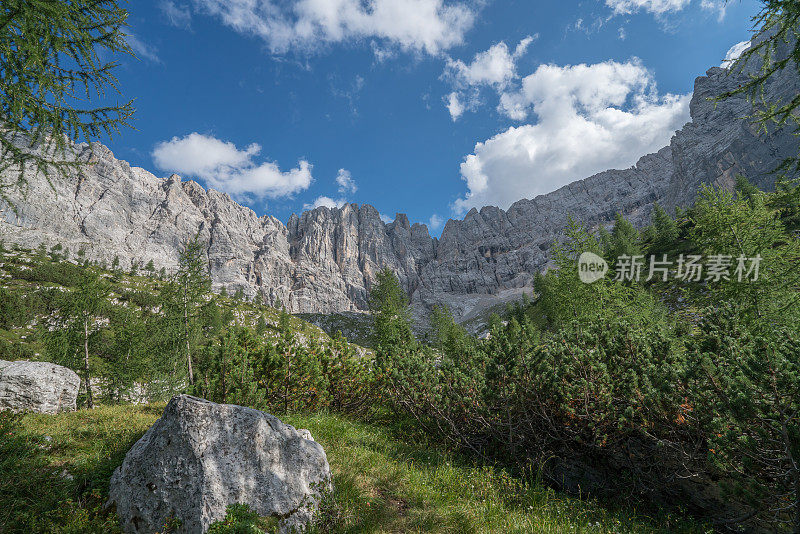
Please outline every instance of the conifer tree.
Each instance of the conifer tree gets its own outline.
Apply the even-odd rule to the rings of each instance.
[[[257,319],[256,330],[256,331],[258,335],[262,335],[266,332],[267,328],[266,318],[265,317],[262,312],[262,315]]]
[[[612,247],[612,241],[611,234],[605,226],[601,225],[598,230],[597,241],[599,244],[601,249],[604,253],[610,251]]]
[[[736,176],[736,181],[735,190],[739,197],[745,199],[749,200],[756,195],[760,193],[760,190],[755,186],[743,175],[740,174]]]
[[[776,100],[770,101],[765,100],[765,90],[774,77],[786,70],[792,71],[795,77],[800,70],[800,4],[795,0],[762,0],[763,6],[759,13],[752,18],[755,37],[751,45],[728,68],[734,73],[741,73],[756,63],[759,67],[755,73],[748,73],[748,80],[735,88],[718,96],[716,100],[723,100],[735,96],[744,95],[754,104],[754,111],[750,118],[758,125],[765,134],[775,127],[789,126],[796,132],[800,131],[800,116],[797,112],[800,107],[800,93],[794,91],[780,92]],[[779,169],[796,174],[800,169],[800,153],[785,160]]]
[[[4,0],[0,5],[0,115],[2,122],[0,129],[0,173],[11,167],[18,169],[17,187],[25,184],[24,172],[27,168],[49,176],[53,171],[64,172],[81,164],[68,154],[69,140],[90,140],[119,133],[120,127],[128,125],[133,112],[132,101],[120,104],[108,101],[107,91],[120,92],[114,72],[117,62],[105,59],[118,54],[132,54],[125,38],[127,12],[118,6],[117,0]],[[103,100],[95,106],[84,104],[96,98]],[[0,196],[5,198],[5,193],[0,188]]]
[[[194,385],[194,375],[192,351],[192,345],[198,333],[200,323],[199,318],[202,306],[205,302],[205,297],[210,291],[211,283],[204,254],[204,247],[198,236],[184,242],[179,257],[179,268],[174,278],[164,291],[165,308],[175,335],[180,341],[186,362],[186,367],[190,385]]]
[[[614,226],[608,241],[610,247],[605,250],[607,260],[613,265],[621,255],[634,256],[642,254],[639,233],[633,225],[623,217],[621,213],[617,213]]]
[[[369,294],[369,301],[370,309],[375,318],[374,323],[374,341],[376,346],[385,343],[391,345],[397,345],[410,342],[413,338],[408,311],[408,298],[397,277],[391,269],[387,268],[377,274],[376,281]]]
[[[279,345],[279,350],[282,354],[283,358],[283,370],[284,374],[283,385],[283,412],[288,414],[291,401],[290,393],[293,369],[292,364],[295,346],[293,333],[291,329],[290,316],[283,307],[279,315],[279,330],[281,334],[281,343]]]
[[[433,333],[433,338],[434,346],[442,352],[449,355],[454,355],[468,342],[469,337],[464,328],[456,323],[449,308],[445,305],[437,305],[432,309],[430,321]]]
[[[100,331],[98,321],[103,315],[107,307],[107,298],[110,292],[108,285],[101,277],[86,269],[82,274],[75,290],[62,294],[59,310],[63,326],[48,333],[46,337],[49,350],[57,360],[67,366],[81,371],[87,398],[87,407],[91,409],[94,405],[93,393],[90,385],[93,374],[90,350]]]
[[[109,313],[109,327],[111,338],[108,350],[105,372],[110,392],[117,396],[130,388],[135,380],[145,376],[151,371],[149,353],[146,349],[147,326],[138,312],[120,306]]]
[[[665,210],[656,202],[653,208],[652,221],[654,232],[654,244],[657,249],[661,250],[674,244],[679,235],[678,227],[674,219],[667,214]]]

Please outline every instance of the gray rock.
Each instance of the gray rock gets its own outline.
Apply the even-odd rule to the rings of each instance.
[[[164,179],[115,158],[107,148],[99,144],[75,145],[76,156],[95,163],[74,176],[52,179],[52,187],[44,177],[29,175],[28,191],[5,190],[17,209],[0,203],[0,240],[32,248],[60,243],[74,253],[83,248],[89,258],[110,263],[118,255],[124,267],[153,261],[157,268],[176,269],[180,242],[198,232],[207,245],[206,256],[215,288],[244,289],[246,295],[275,303],[278,299],[292,313],[328,313],[366,310],[368,292],[378,270],[388,267],[396,272],[411,296],[417,317],[438,302],[449,305],[458,321],[469,322],[481,317],[487,310],[531,292],[533,276],[547,266],[552,244],[560,239],[569,214],[592,227],[610,223],[618,211],[638,225],[646,223],[656,200],[669,210],[691,205],[702,183],[731,187],[740,172],[764,190],[774,186],[776,166],[798,151],[797,139],[790,127],[762,133],[744,118],[753,111],[744,96],[716,102],[709,99],[741,84],[758,65],[754,63],[745,72],[737,73],[714,67],[696,80],[690,108],[692,120],[674,135],[669,146],[643,157],[632,168],[605,171],[535,198],[517,201],[507,211],[491,206],[471,210],[463,220],[448,220],[440,239],[432,238],[424,224],[410,224],[406,215],[398,214],[393,222],[384,224],[374,206],[350,204],[337,208],[322,207],[290,217],[286,225],[272,216],[259,217],[224,194],[174,176]],[[800,93],[800,80],[791,66],[774,77],[765,89],[764,98],[770,100]],[[8,184],[18,176],[12,168],[0,175],[0,183]]]
[[[281,530],[286,533],[292,528],[302,530],[311,518],[321,493],[332,488],[330,471],[324,449],[310,438],[308,431],[298,431],[269,414],[242,406],[218,404],[186,395],[172,398],[161,418],[135,443],[111,478],[109,503],[114,503],[125,533],[158,533],[168,519],[175,518],[182,522],[178,532],[187,534],[204,533],[212,523],[223,518],[229,505],[244,502],[261,516],[280,518]]]
[[[0,410],[9,410],[15,412],[29,411],[50,414],[75,410],[77,394],[80,384],[80,378],[76,373],[65,367],[45,362],[18,361],[10,362],[0,360]]]

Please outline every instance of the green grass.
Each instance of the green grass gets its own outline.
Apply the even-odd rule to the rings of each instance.
[[[136,407],[118,407],[102,406],[95,409],[55,415],[29,414],[20,418],[0,412],[0,528],[1,533],[104,533],[119,532],[115,516],[106,514],[102,509],[108,495],[108,480],[131,446],[161,414],[164,406]]]
[[[495,532],[499,533],[624,532],[705,532],[698,525],[686,520],[665,515],[653,520],[637,514],[631,509],[610,510],[590,501],[568,497],[536,484],[513,477],[502,469],[465,465],[433,444],[416,439],[410,444],[388,428],[352,421],[331,415],[287,416],[285,421],[299,428],[308,428],[325,449],[333,472],[336,491],[332,503],[326,504],[327,512],[336,520],[332,532],[351,533],[430,532],[445,533]]]
[[[591,533],[664,532],[704,532],[697,524],[666,515],[651,519],[629,508],[609,509],[590,501],[568,497],[513,477],[499,469],[464,465],[435,445],[417,439],[398,437],[396,431],[383,426],[351,421],[340,416],[322,415],[291,415],[283,418],[286,422],[309,430],[325,449],[333,472],[336,491],[324,504],[324,514],[316,531],[342,533],[389,533],[420,532],[449,533],[492,532]],[[106,406],[60,415],[28,414],[19,419],[16,428],[8,426],[9,416],[0,414],[0,526],[0,532],[104,533],[118,531],[115,517],[103,511],[110,476],[129,448],[160,415],[164,405],[142,406]]]

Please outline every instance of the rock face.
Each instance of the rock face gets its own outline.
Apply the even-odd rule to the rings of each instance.
[[[330,470],[323,448],[313,440],[307,430],[297,430],[266,413],[235,405],[223,405],[181,394],[168,403],[163,415],[128,452],[122,465],[114,473],[110,482],[110,503],[114,503],[125,532],[140,534],[160,532],[165,522],[172,518],[180,520],[178,532],[188,534],[205,533],[213,522],[225,518],[227,505],[245,503],[261,516],[280,518],[281,531],[302,530],[310,519],[320,493],[331,488]]]
[[[11,362],[0,360],[0,410],[9,410],[15,412],[29,411],[50,414],[75,410],[77,394],[80,384],[80,377],[70,369],[50,363],[44,362],[19,361]]]
[[[506,211],[492,206],[470,211],[463,220],[448,220],[440,239],[432,238],[424,224],[412,224],[400,213],[392,223],[384,224],[373,206],[349,204],[337,209],[322,207],[291,217],[286,225],[272,216],[259,217],[224,194],[174,176],[164,179],[119,160],[103,145],[77,145],[77,156],[95,162],[73,178],[53,180],[52,186],[42,177],[31,176],[27,194],[8,191],[17,210],[0,209],[0,239],[29,247],[61,244],[74,253],[83,248],[89,258],[110,262],[118,255],[123,267],[153,261],[157,268],[175,269],[181,241],[198,233],[207,245],[208,267],[216,287],[240,288],[273,304],[279,299],[290,312],[322,313],[365,310],[369,288],[378,270],[388,267],[397,272],[419,310],[441,301],[449,305],[457,319],[468,320],[486,308],[529,291],[535,273],[547,265],[549,248],[559,238],[569,215],[592,226],[609,223],[617,211],[639,224],[647,221],[654,201],[667,208],[690,205],[702,183],[731,186],[739,172],[766,190],[774,184],[773,170],[787,157],[797,153],[797,139],[789,128],[762,134],[743,118],[753,111],[744,96],[715,102],[708,99],[740,85],[750,71],[737,74],[714,67],[696,80],[690,108],[692,120],[674,135],[669,146],[641,158],[633,168],[606,171],[575,182],[546,195],[518,201]],[[766,100],[800,93],[800,81],[791,67],[773,78],[765,89]],[[9,170],[0,182],[16,179],[17,175]]]

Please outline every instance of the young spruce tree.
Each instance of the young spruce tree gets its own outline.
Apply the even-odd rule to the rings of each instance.
[[[370,309],[374,317],[374,342],[376,347],[382,344],[393,345],[400,345],[411,342],[414,338],[411,330],[408,309],[408,297],[397,276],[387,267],[376,275],[376,281],[369,294],[369,301]]]
[[[68,367],[81,371],[83,383],[86,391],[87,407],[91,409],[94,405],[93,393],[90,385],[93,374],[92,369],[91,349],[102,328],[100,320],[107,312],[107,299],[110,292],[109,286],[101,277],[89,270],[84,270],[74,290],[62,294],[58,304],[62,327],[49,331],[46,337],[47,346],[56,359]]]
[[[0,5],[0,116],[2,120],[0,133],[0,172],[12,167],[18,170],[17,187],[25,184],[25,169],[50,175],[54,170],[62,173],[83,164],[68,155],[69,140],[95,139],[101,135],[112,135],[119,132],[120,126],[127,126],[134,111],[132,103],[101,102],[94,106],[85,104],[95,98],[106,99],[107,90],[120,92],[114,72],[118,62],[108,59],[119,53],[133,55],[124,33],[128,13],[114,0],[4,0]],[[0,187],[0,197],[6,196]]]
[[[179,269],[171,281],[163,290],[165,312],[176,337],[180,340],[181,348],[184,353],[189,384],[194,385],[193,346],[199,331],[201,310],[205,302],[205,297],[210,291],[211,282],[204,253],[204,247],[198,236],[184,242],[181,250],[179,260]]]

